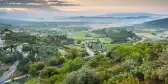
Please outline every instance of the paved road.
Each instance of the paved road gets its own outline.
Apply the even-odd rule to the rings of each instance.
[[[18,65],[20,61],[18,61],[14,62],[14,63],[9,69],[9,70],[4,73],[3,74],[0,78],[0,83],[1,84],[1,82],[5,81],[6,80],[16,71],[17,67],[17,65]]]
[[[25,75],[13,78],[14,79],[10,79],[3,82],[5,83],[3,84],[11,82],[14,80],[14,81],[19,80],[25,78],[29,76],[29,74],[25,74]],[[0,84],[1,84],[1,83],[0,82]]]
[[[94,56],[94,53],[86,44],[85,47],[86,50],[89,55],[90,56],[88,56],[84,58],[89,58]]]
[[[14,62],[14,63],[10,68],[8,71],[4,72],[2,76],[0,78],[0,84],[3,84],[5,80],[6,80],[15,72],[20,61],[18,61]],[[22,54],[22,48],[23,44],[27,44],[25,43],[22,44],[17,47],[17,51],[21,52]],[[27,55],[28,54],[24,55],[27,56]],[[0,40],[1,42],[1,38]]]

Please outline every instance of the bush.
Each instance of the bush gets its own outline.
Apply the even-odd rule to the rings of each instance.
[[[61,84],[61,82],[65,79],[66,75],[62,74],[57,74],[53,76],[46,80],[48,80],[48,83],[46,84]]]
[[[139,79],[132,76],[131,76],[127,78],[120,83],[121,84],[140,84],[139,80],[137,80]]]
[[[153,67],[151,62],[146,62],[142,64],[139,68],[139,72],[142,72],[144,75],[144,79],[146,79],[144,80],[149,79],[155,76],[156,75],[155,72],[154,67]]]
[[[56,66],[61,65],[65,62],[65,58],[61,57],[57,58],[59,59],[55,58],[51,58],[49,61],[49,65],[52,66]]]
[[[130,76],[130,73],[122,73],[115,75],[111,75],[111,78],[107,80],[109,81],[104,81],[104,83],[102,84],[121,84],[119,83],[123,81],[121,80],[123,80]]]
[[[107,65],[108,66],[110,62],[109,62],[108,58],[102,55],[97,55],[99,56],[95,56],[88,61],[88,65],[91,67],[95,67],[94,68],[100,65],[104,65],[103,66]]]
[[[80,51],[75,48],[72,48],[68,50],[68,53],[67,58],[72,59],[76,58],[77,57],[81,57],[79,52]]]
[[[68,61],[64,63],[62,68],[60,68],[60,72],[65,73],[79,70],[84,64],[84,60],[82,58],[78,57],[72,60],[68,60]]]
[[[158,75],[160,79],[164,79],[164,78],[168,77],[168,65],[164,65],[166,66],[160,67],[157,71],[157,75]]]
[[[134,68],[138,66],[138,65],[137,61],[136,61],[132,59],[128,60],[127,60],[121,63],[121,66],[127,71],[133,70]]]
[[[43,69],[40,73],[40,77],[45,79],[46,78],[50,78],[50,77],[59,73],[56,67],[47,67]]]
[[[45,67],[44,63],[40,62],[36,64],[36,70],[39,70],[37,71],[41,70]]]
[[[30,66],[29,73],[31,75],[34,77],[35,77],[39,74],[40,70],[41,70],[45,67],[44,63],[38,62],[40,63],[34,64],[33,64]]]
[[[57,66],[58,64],[58,60],[55,58],[53,58],[49,60],[49,65],[52,66]]]
[[[29,70],[29,74],[34,77],[36,77],[38,75],[38,71],[36,70],[36,66],[34,65],[32,65]]]
[[[68,75],[64,81],[64,84],[101,84],[100,78],[98,76],[95,72],[95,71],[91,69],[83,68],[83,69],[76,71],[72,72],[69,74]]]

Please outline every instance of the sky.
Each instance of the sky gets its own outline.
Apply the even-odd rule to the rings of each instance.
[[[81,15],[92,15],[110,13],[117,13],[140,12],[155,13],[164,14],[168,14],[168,0],[0,0],[0,11],[11,12],[23,12],[26,14],[30,14],[40,16],[56,16]]]

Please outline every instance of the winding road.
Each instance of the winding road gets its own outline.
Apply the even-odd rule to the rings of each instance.
[[[17,66],[18,66],[20,61],[18,59],[15,63],[14,61],[14,64],[10,67],[8,71],[4,72],[0,78],[0,84],[4,84],[5,80],[6,80],[17,70]],[[2,41],[0,37],[0,47],[3,47],[3,42],[4,44],[3,39]],[[22,45],[21,45],[16,48],[18,49],[16,50],[21,51],[22,47]]]
[[[18,65],[20,61],[18,61],[14,62],[14,63],[10,68],[8,71],[4,72],[2,76],[0,78],[0,84],[4,84],[4,81],[8,79],[16,70],[17,69],[17,65]]]
[[[17,67],[18,66],[20,61],[19,60],[15,62],[14,63],[10,68],[8,71],[4,72],[2,76],[0,78],[0,84],[5,84],[3,83],[11,82],[13,79],[6,80],[16,71]],[[27,44],[25,43],[22,44],[18,46],[17,47],[17,51],[21,52],[25,58],[27,55],[29,54],[25,54],[24,56],[24,53],[22,53],[22,48],[23,44]],[[27,75],[25,75],[18,77],[14,78],[14,80],[17,80],[27,77]],[[0,42],[0,46],[1,48],[1,44]],[[0,41],[1,43],[1,38]],[[3,44],[2,43],[2,45],[3,45]]]
[[[13,81],[14,79],[14,81],[25,78],[29,76],[29,74],[25,74],[25,75],[17,77],[4,81],[4,83],[8,83]],[[0,82],[0,84],[1,84],[1,83]]]
[[[94,52],[86,45],[88,44],[85,44],[85,48],[87,52],[89,55],[90,56],[84,57],[84,59],[89,58],[94,56]]]

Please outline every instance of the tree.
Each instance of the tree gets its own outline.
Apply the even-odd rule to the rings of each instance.
[[[29,70],[29,74],[34,77],[38,76],[39,72],[45,67],[44,63],[38,62],[40,63],[34,64],[31,65]]]
[[[34,77],[36,77],[38,75],[38,71],[36,70],[36,66],[34,65],[32,65],[29,70],[29,74]]]
[[[31,46],[28,44],[24,44],[22,50],[25,52],[27,52],[31,50]]]
[[[80,57],[80,55],[79,51],[75,48],[72,48],[68,50],[68,54],[67,58],[72,59],[77,58],[75,57]]]
[[[72,60],[68,60],[68,61],[64,63],[62,68],[60,68],[60,72],[64,73],[69,72],[76,71],[80,69],[84,64],[84,60],[82,58],[78,57]]]
[[[64,84],[101,84],[101,81],[99,77],[95,71],[91,69],[83,68],[80,70],[72,72],[69,74],[68,75],[65,79],[64,82]]]
[[[51,58],[49,61],[49,65],[52,66],[57,66],[62,65],[65,61],[66,60],[62,57],[58,57],[60,58]]]
[[[52,66],[57,66],[58,64],[58,60],[55,58],[51,58],[49,61],[49,65]]]
[[[40,71],[41,70],[45,67],[44,63],[40,62],[36,64],[36,70]]]
[[[40,77],[46,79],[44,78],[49,78],[54,75],[59,74],[59,73],[56,67],[50,67],[52,66],[49,67],[45,67],[40,73]]]
[[[88,64],[89,66],[94,68],[100,65],[106,66],[107,65],[108,67],[109,62],[108,58],[102,55],[98,55],[96,56],[95,56],[88,61]]]
[[[24,58],[22,59],[21,59],[19,64],[17,68],[18,68],[18,70],[24,73],[28,73],[29,69],[29,59],[28,58]]]
[[[116,56],[115,52],[112,50],[110,51],[108,51],[106,55],[111,61],[111,62],[115,62],[113,63],[118,62],[122,59],[121,58],[120,56]]]
[[[10,46],[11,52],[13,52],[13,48],[15,47],[12,43]]]
[[[6,59],[2,60],[6,63],[12,63],[16,61],[17,60],[23,59],[22,58],[22,54],[18,53],[13,53],[13,55],[12,56],[8,56],[4,58]]]

